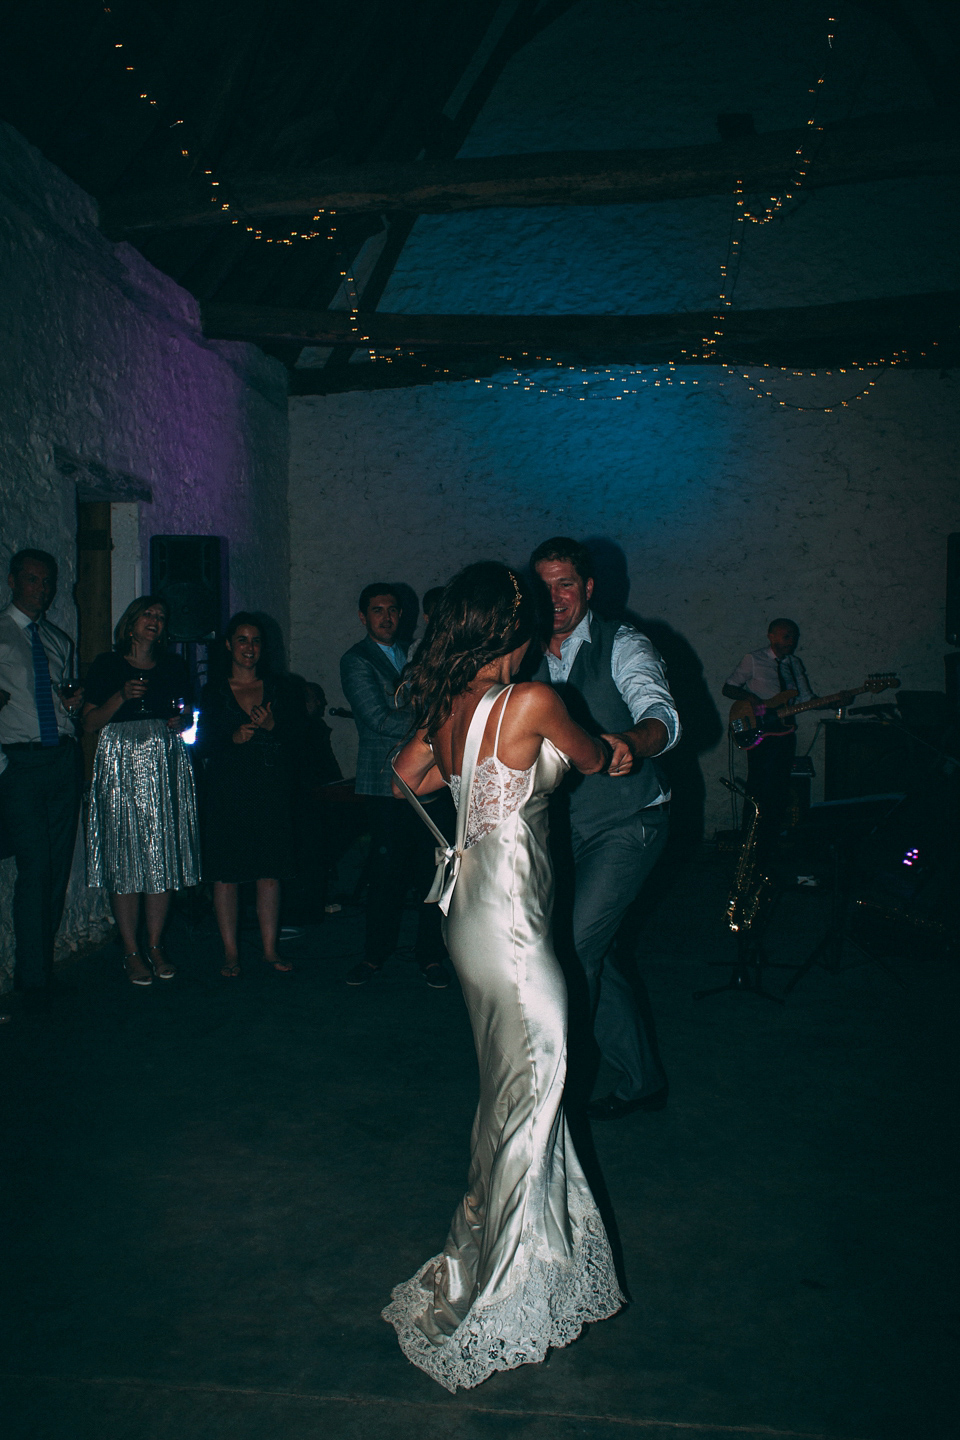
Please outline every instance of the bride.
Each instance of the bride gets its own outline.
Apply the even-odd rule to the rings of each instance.
[[[458,809],[457,841],[452,847],[434,831],[446,854],[433,893],[446,913],[445,938],[470,1014],[480,1071],[480,1097],[473,1128],[467,1193],[456,1211],[444,1249],[395,1291],[383,1315],[395,1327],[404,1355],[450,1391],[479,1384],[494,1372],[544,1360],[549,1348],[569,1344],[586,1323],[608,1318],[623,1305],[604,1227],[572,1145],[561,1106],[566,1064],[566,990],[551,942],[553,879],[547,844],[547,800],[570,764],[587,775],[608,768],[613,751],[606,737],[593,738],[572,721],[559,697],[543,683],[511,684],[536,629],[535,605],[521,578],[503,564],[483,562],[466,567],[446,588],[407,675],[420,728],[395,759],[395,792],[410,799],[433,830],[416,797],[449,785]]]

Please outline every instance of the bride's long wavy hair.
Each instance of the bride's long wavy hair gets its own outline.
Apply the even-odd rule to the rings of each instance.
[[[428,739],[432,739],[450,715],[453,699],[465,691],[483,666],[514,651],[534,635],[539,625],[534,598],[521,575],[500,562],[484,561],[467,566],[450,581],[438,599],[426,631],[404,676],[419,728],[425,728]]]

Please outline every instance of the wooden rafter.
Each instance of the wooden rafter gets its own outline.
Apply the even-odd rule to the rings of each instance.
[[[253,306],[209,305],[203,310],[205,331],[211,337],[259,342],[325,346],[345,344],[429,361],[432,351],[457,354],[470,362],[483,355],[510,357],[529,365],[546,356],[577,356],[598,363],[704,363],[704,337],[713,337],[717,326],[712,312],[663,315],[431,315],[361,314],[359,331],[348,312],[304,312]],[[827,365],[888,359],[897,350],[912,364],[956,363],[960,349],[960,291],[799,307],[731,311],[726,314],[722,337],[706,350],[709,360],[732,359],[790,365]]]
[[[194,182],[140,193],[114,196],[104,208],[103,221],[108,233],[132,235],[144,230],[229,224],[239,214],[260,217],[310,217],[322,210],[342,216],[352,214],[442,213],[500,206],[593,205],[679,199],[732,192],[739,181],[747,193],[781,192],[789,182],[798,147],[817,154],[805,185],[809,188],[954,171],[960,167],[960,134],[954,120],[933,110],[871,116],[827,127],[814,141],[808,129],[774,132],[723,143],[649,150],[547,153],[448,161],[368,165],[349,170],[317,170],[230,178],[224,185],[233,209],[226,213],[211,205],[209,189]]]

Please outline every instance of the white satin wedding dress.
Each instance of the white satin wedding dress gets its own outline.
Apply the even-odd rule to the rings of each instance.
[[[605,1229],[572,1145],[561,1106],[566,1064],[566,988],[551,942],[553,875],[547,844],[547,803],[569,763],[547,740],[529,771],[510,771],[497,757],[499,734],[510,693],[504,698],[492,757],[476,765],[487,719],[503,687],[495,686],[481,698],[468,733],[460,777],[451,777],[451,790],[458,805],[457,870],[444,935],[469,1010],[480,1070],[480,1097],[473,1128],[467,1192],[455,1214],[444,1249],[395,1291],[382,1316],[394,1325],[405,1356],[450,1391],[476,1386],[496,1371],[542,1361],[549,1348],[569,1344],[587,1323],[610,1317],[623,1305]]]

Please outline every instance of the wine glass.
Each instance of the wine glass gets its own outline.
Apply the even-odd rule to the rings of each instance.
[[[148,716],[151,712],[144,693],[135,703],[137,707],[137,713],[142,716]],[[148,680],[148,672],[144,670],[138,670],[136,676],[137,680],[146,683]]]

